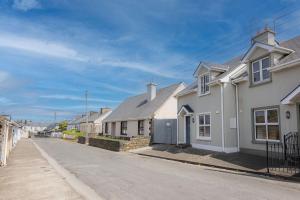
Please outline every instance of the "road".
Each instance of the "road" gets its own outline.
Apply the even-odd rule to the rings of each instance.
[[[144,157],[130,153],[123,153],[113,152],[57,139],[34,139],[35,142],[50,156],[66,169],[77,176],[80,180],[95,190],[103,199],[119,199],[123,200],[146,199],[156,200],[209,199],[268,199],[274,200],[279,199],[300,199],[300,184],[280,181],[268,179],[245,174],[232,173],[228,171],[218,171],[213,169],[154,158]]]

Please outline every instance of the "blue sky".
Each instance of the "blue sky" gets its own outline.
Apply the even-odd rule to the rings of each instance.
[[[57,120],[68,119],[77,114],[84,112],[84,91],[89,90],[89,110],[97,110],[101,107],[115,107],[127,97],[146,91],[146,83],[153,81],[162,86],[182,81],[189,83],[193,80],[192,74],[197,65],[201,60],[217,62],[221,63],[244,52],[249,46],[251,36],[267,24],[273,27],[273,20],[278,17],[276,30],[278,41],[285,40],[300,34],[300,2],[293,0],[253,0],[249,1],[227,0],[220,1],[166,0],[110,0],[0,0],[0,114],[10,114],[15,119],[30,119],[36,121],[50,121],[54,119],[54,112],[57,112]]]

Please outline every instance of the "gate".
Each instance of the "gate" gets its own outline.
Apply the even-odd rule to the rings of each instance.
[[[292,174],[293,175],[300,174],[300,144],[299,140],[300,138],[297,132],[291,132],[283,136],[284,137],[283,142],[277,143],[271,143],[267,141],[266,142],[267,165],[267,172],[270,173],[270,171],[275,172]]]

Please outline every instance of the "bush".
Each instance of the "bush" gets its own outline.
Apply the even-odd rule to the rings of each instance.
[[[63,134],[75,136],[75,138],[77,138],[81,136],[82,137],[86,136],[85,135],[85,133],[83,132],[77,131],[79,130],[71,129],[73,130],[69,130],[63,131]]]

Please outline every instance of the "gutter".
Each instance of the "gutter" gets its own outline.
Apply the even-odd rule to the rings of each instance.
[[[289,62],[282,64],[276,66],[271,68],[270,69],[271,72],[274,72],[282,70],[286,68],[292,67],[298,64],[300,64],[300,58],[293,60]]]

